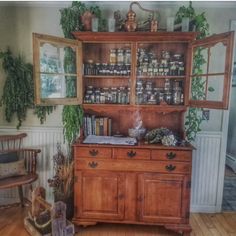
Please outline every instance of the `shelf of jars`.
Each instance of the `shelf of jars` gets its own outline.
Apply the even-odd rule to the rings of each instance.
[[[135,77],[138,79],[146,79],[144,80],[152,79],[166,79],[177,80],[181,80],[185,79],[186,76],[185,75],[181,76],[173,76],[165,75],[167,76],[163,75],[164,76],[160,75],[154,76],[144,75],[140,75]]]
[[[130,79],[130,77],[128,76],[122,76],[106,75],[84,75],[83,78],[86,79]]]

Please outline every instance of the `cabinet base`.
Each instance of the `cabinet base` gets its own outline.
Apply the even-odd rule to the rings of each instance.
[[[184,236],[190,236],[190,234],[192,230],[191,226],[188,224],[167,224],[163,226],[165,227],[165,228],[172,231],[176,232]]]
[[[148,225],[152,225],[161,226],[167,229],[175,232],[183,236],[190,236],[190,234],[192,230],[191,226],[188,224],[169,224],[153,223],[135,222],[125,222],[109,221],[111,222],[105,221],[101,221],[102,222],[107,223],[111,223],[128,224],[133,224]],[[85,227],[95,225],[101,222],[94,221],[90,221],[74,219],[72,222],[77,225],[80,226]]]

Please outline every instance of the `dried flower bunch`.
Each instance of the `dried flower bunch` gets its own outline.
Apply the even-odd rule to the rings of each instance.
[[[55,174],[52,179],[48,179],[49,186],[53,188],[55,196],[55,199],[60,200],[61,200],[69,198],[72,194],[73,188],[72,189],[73,181],[73,169],[74,165],[73,161],[71,161],[62,153],[60,144],[57,144],[57,154],[53,156],[53,158],[54,170]]]

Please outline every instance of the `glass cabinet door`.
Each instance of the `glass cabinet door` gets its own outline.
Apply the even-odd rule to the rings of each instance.
[[[219,34],[194,42],[192,47],[193,57],[192,71],[190,75],[190,106],[194,107],[198,107],[218,109],[227,109],[228,107],[229,96],[231,76],[232,62],[233,46],[234,32],[229,32],[225,33]]]
[[[81,58],[81,44],[79,41],[38,34],[33,34],[33,44],[34,68],[35,90],[35,98],[36,104],[46,105],[73,104],[77,104],[81,103],[81,64],[79,58]]]

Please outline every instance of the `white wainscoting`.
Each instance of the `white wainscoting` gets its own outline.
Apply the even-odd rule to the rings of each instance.
[[[191,206],[191,212],[216,212],[219,207],[217,204],[217,195],[219,191],[218,186],[219,178],[218,180],[219,172],[220,156],[221,148],[222,132],[200,132],[197,136],[196,140],[194,144],[196,148],[193,153],[192,183]],[[53,176],[53,156],[57,151],[56,146],[57,142],[60,142],[65,153],[65,144],[63,144],[63,134],[62,127],[22,127],[20,131],[16,131],[16,129],[8,127],[0,127],[0,133],[7,132],[15,133],[18,132],[25,132],[29,135],[25,139],[23,146],[28,147],[40,148],[42,151],[39,156],[38,163],[39,180],[33,186],[42,186],[47,189],[47,198],[50,202],[53,198],[52,190],[48,185],[47,180]],[[0,191],[0,199],[18,198],[18,194],[16,190]]]
[[[222,134],[221,132],[200,132],[197,136],[194,145],[196,148],[193,153],[192,181],[191,206],[191,212],[214,212],[218,211],[219,207],[217,204],[217,195],[219,190],[218,187],[219,177],[223,173],[219,173],[220,169],[219,167],[220,163],[220,159]]]
[[[24,132],[27,133],[27,137],[23,140],[23,147],[29,147],[34,148],[41,149],[41,152],[38,157],[37,167],[37,171],[39,174],[39,179],[32,186],[41,186],[47,189],[47,199],[52,202],[53,196],[52,190],[53,189],[49,188],[47,180],[53,176],[53,157],[57,152],[57,143],[61,143],[62,151],[66,154],[66,149],[63,138],[63,132],[62,127],[21,127],[20,132],[14,128],[10,127],[0,127],[0,134],[11,133],[20,133]],[[15,200],[19,201],[18,197],[18,193],[17,189],[11,189],[5,190],[0,191],[0,201],[6,203],[8,198],[10,202]],[[29,197],[27,189],[25,190],[26,197]]]

